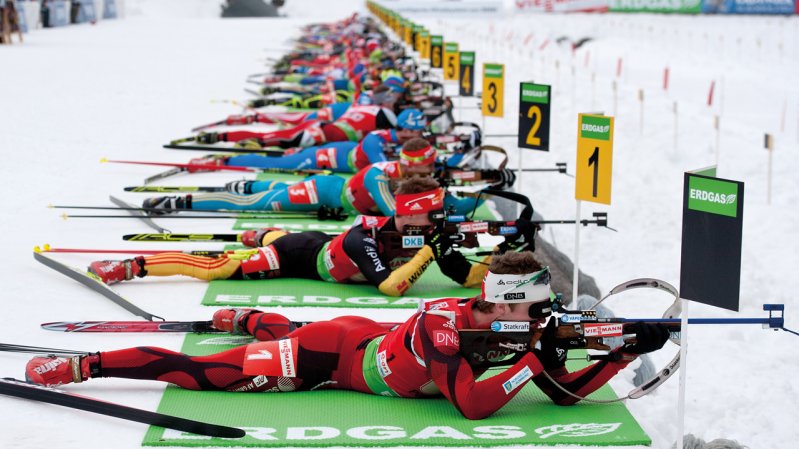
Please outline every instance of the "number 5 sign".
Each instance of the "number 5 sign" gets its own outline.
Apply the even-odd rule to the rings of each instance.
[[[498,64],[484,63],[483,68],[482,116],[504,117],[503,105],[504,101],[504,65]]]
[[[547,85],[540,85],[529,82],[521,82],[520,87],[520,100],[518,130],[518,146],[522,148],[549,151],[550,107],[551,87]]]
[[[458,52],[459,48],[458,44],[454,42],[446,42],[444,45],[444,80],[458,80],[459,68],[459,56]]]
[[[579,114],[578,125],[577,163],[575,197],[576,199],[606,204],[610,205],[611,197],[612,156],[613,132],[613,118],[604,116]]]

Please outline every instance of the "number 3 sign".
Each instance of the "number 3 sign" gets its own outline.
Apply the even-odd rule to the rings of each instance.
[[[540,85],[529,82],[521,82],[520,87],[520,100],[518,130],[518,147],[549,152],[550,107],[551,89],[549,85]]]
[[[504,112],[503,108],[504,100],[504,65],[500,64],[483,63],[483,81],[482,104],[482,116],[504,117]]]
[[[606,204],[610,205],[611,197],[612,156],[613,132],[613,118],[604,116],[579,114],[578,125],[577,163],[575,197],[576,199]]]

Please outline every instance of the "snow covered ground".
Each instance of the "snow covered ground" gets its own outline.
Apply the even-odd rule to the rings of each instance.
[[[518,80],[532,80],[553,84],[552,153],[524,153],[525,166],[548,166],[563,160],[574,169],[576,112],[601,111],[616,116],[612,206],[584,205],[583,215],[606,210],[615,232],[593,228],[582,230],[580,268],[594,276],[603,292],[634,277],[655,277],[679,285],[682,172],[717,163],[714,115],[720,115],[719,176],[746,182],[740,315],[692,303],[690,316],[762,316],[762,302],[786,303],[786,325],[799,327],[797,269],[799,204],[799,87],[794,80],[799,66],[799,20],[795,17],[683,17],[659,15],[530,15],[498,20],[423,21],[435,32],[477,51],[478,61],[506,63],[506,120],[487,119],[487,133],[514,132]],[[61,219],[47,204],[106,205],[108,193],[139,200],[120,191],[123,186],[138,184],[155,169],[98,163],[100,158],[143,160],[186,161],[190,154],[160,149],[161,143],[189,133],[190,128],[237,112],[233,106],[211,100],[242,99],[245,76],[264,71],[263,59],[288,46],[287,40],[308,20],[335,20],[363,7],[359,1],[325,2],[290,0],[284,10],[292,19],[216,19],[217,2],[127,0],[127,19],[26,34],[26,44],[0,47],[0,152],[8,194],[1,218],[0,246],[7,254],[2,265],[2,342],[92,350],[152,344],[178,350],[182,337],[157,335],[58,335],[37,329],[46,321],[132,318],[126,312],[70,280],[37,264],[29,255],[33,246],[48,243],[58,247],[143,248],[143,244],[125,244],[118,236],[146,229],[133,220]],[[797,436],[798,356],[793,335],[766,332],[756,326],[692,327],[688,371],[686,431],[707,440],[731,437],[752,448],[791,447]],[[62,449],[115,446],[122,449],[138,447],[145,428],[141,425],[0,397],[0,448],[30,448],[54,445]],[[143,309],[175,320],[208,319],[212,311],[198,304],[205,284],[185,279],[161,279],[115,287]],[[676,436],[675,412],[678,382],[676,376],[653,394],[627,404],[660,449],[670,447]],[[573,218],[573,179],[560,175],[525,176],[522,187],[545,218]],[[154,411],[161,396],[162,384],[110,379],[69,387],[73,391]],[[607,304],[620,316],[658,316],[668,304],[664,295],[627,293]],[[165,223],[175,232],[228,230],[228,222],[173,220]],[[574,228],[551,226],[543,235],[568,254],[573,254]],[[0,376],[22,377],[27,355],[0,354]],[[767,204],[767,155],[762,143],[765,131],[775,135],[772,200]],[[218,184],[231,176],[205,174],[171,180],[175,183]],[[288,310],[296,319],[322,319],[345,310]],[[560,36],[594,38],[574,53],[555,42]],[[397,321],[411,312],[363,311],[368,317]],[[632,373],[623,373],[611,383],[620,394],[630,390]],[[612,89],[618,58],[624,58],[615,111]],[[81,267],[92,260],[92,256],[63,256],[58,259]],[[668,362],[676,348],[653,355],[658,367]],[[679,139],[674,147],[673,103],[677,102]],[[664,67],[671,68],[670,91],[661,90]],[[706,106],[708,88],[716,80],[714,106]],[[644,127],[640,123],[639,88],[644,90]],[[461,118],[480,122],[476,111],[465,109]],[[486,141],[513,148],[513,141]]]

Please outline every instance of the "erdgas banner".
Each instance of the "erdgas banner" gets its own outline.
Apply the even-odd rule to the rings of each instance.
[[[701,12],[701,0],[609,0],[609,12],[648,12],[679,13],[695,14]]]

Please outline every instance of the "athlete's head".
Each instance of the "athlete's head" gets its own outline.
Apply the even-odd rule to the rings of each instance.
[[[417,137],[406,141],[402,146],[400,153],[400,171],[403,177],[410,177],[415,175],[424,176],[428,176],[432,175],[435,169],[435,163],[437,155],[437,151],[427,140]]]
[[[414,108],[403,110],[397,117],[397,126],[395,131],[399,141],[402,143],[414,138],[421,137],[423,132],[426,127],[427,123],[423,113],[419,110]]]
[[[394,193],[396,202],[395,222],[398,232],[404,232],[406,226],[429,226],[433,224],[431,217],[443,211],[443,203],[444,193],[437,181],[429,177],[413,177],[401,181]]]
[[[372,104],[386,108],[393,111],[395,105],[399,98],[400,94],[391,90],[387,86],[380,84],[373,89],[371,94]]]
[[[551,302],[550,275],[548,267],[542,267],[529,250],[521,252],[507,252],[493,258],[483,282],[481,298],[476,301],[474,307],[482,312],[498,314],[494,320],[517,321],[532,321],[543,322],[551,313]]]

